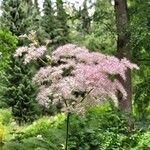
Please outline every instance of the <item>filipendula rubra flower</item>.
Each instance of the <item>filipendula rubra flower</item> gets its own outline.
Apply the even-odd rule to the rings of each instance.
[[[72,44],[68,44],[59,47],[49,55],[46,56],[51,63],[44,67],[40,68],[33,78],[33,81],[39,85],[39,92],[37,96],[38,102],[46,107],[59,103],[63,103],[62,111],[71,112],[75,111],[78,112],[83,112],[86,105],[94,105],[103,102],[103,101],[112,98],[117,106],[117,98],[116,94],[119,90],[125,98],[127,94],[124,88],[121,84],[115,77],[116,75],[120,75],[125,81],[126,79],[125,73],[129,67],[129,69],[139,69],[137,65],[131,63],[128,59],[124,58],[120,60],[113,56],[106,55],[96,52],[91,52],[84,47],[80,47],[76,45]],[[33,59],[35,60],[43,55],[46,49],[45,47],[36,48],[31,45],[27,47],[18,48],[16,52],[15,56],[21,56],[25,51],[24,62],[25,64],[29,63]]]

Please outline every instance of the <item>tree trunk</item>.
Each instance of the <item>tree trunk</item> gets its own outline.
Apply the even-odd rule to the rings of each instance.
[[[116,19],[117,35],[118,36],[117,43],[117,55],[120,59],[124,57],[125,57],[130,60],[130,55],[129,38],[129,32],[127,31],[128,27],[128,23],[127,6],[127,0],[115,0],[115,4],[114,8],[115,8]],[[121,110],[129,112],[131,112],[132,108],[132,95],[131,78],[131,71],[129,68],[126,73],[126,81],[124,81],[119,75],[118,80],[121,82],[125,89],[127,93],[127,97],[125,100],[122,96],[121,93],[118,93],[119,106]]]

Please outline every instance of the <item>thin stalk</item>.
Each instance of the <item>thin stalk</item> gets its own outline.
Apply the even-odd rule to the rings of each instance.
[[[44,65],[48,65],[48,63],[47,63],[43,60],[40,58],[39,59]]]
[[[66,130],[66,141],[65,150],[68,150],[68,143],[69,131],[69,123],[70,115],[70,111],[67,115],[67,119]]]
[[[89,90],[85,96],[84,96],[80,102],[83,102],[87,95],[91,93],[90,92],[94,89],[90,89],[92,90]]]

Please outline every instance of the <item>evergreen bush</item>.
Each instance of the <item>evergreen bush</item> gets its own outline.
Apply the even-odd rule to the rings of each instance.
[[[12,108],[12,113],[17,121],[19,122],[19,124],[27,122],[32,121],[39,116],[40,112],[40,108],[35,99],[36,95],[36,86],[32,83],[31,79],[35,68],[29,65],[26,66],[22,65],[22,59],[16,58],[15,59],[12,55],[9,65],[9,66],[6,71],[6,89],[5,87],[3,98],[5,102],[8,106]]]

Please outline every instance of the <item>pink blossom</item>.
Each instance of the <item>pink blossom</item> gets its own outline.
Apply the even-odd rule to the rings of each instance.
[[[26,54],[24,56],[24,64],[26,64],[30,62],[32,60],[37,60],[35,59],[42,57],[46,50],[46,47],[44,46],[37,47],[33,44],[30,44],[28,47],[26,46],[21,47],[17,48],[16,53],[15,51],[14,57],[19,57],[24,55],[22,54]]]
[[[49,76],[50,76],[52,71],[52,67],[50,66],[46,66],[48,67],[41,67],[40,69],[36,74],[33,79],[33,81],[37,83],[38,85],[42,85],[43,82],[47,80],[48,80]]]
[[[51,89],[44,86],[41,86],[38,94],[36,99],[39,103],[40,104],[46,107],[49,107],[49,105],[51,101],[50,97],[52,94],[52,93]]]
[[[27,54],[25,54],[24,64],[26,64],[30,62],[32,60],[36,60],[36,59],[41,57],[42,55],[43,57],[44,52],[45,54],[46,48],[47,47],[43,46],[37,48],[34,46],[32,46],[28,48],[28,50]]]
[[[28,51],[28,47],[26,46],[22,46],[24,47],[19,47],[17,48],[15,53],[14,56],[15,57],[20,57],[24,54],[22,53],[26,53]]]
[[[49,55],[46,56],[49,61],[54,63],[40,69],[34,77],[33,79],[40,87],[40,91],[38,94],[37,99],[39,103],[48,107],[48,103],[56,103],[60,101],[64,104],[63,111],[79,111],[83,110],[86,105],[94,105],[110,98],[117,104],[117,98],[116,94],[119,90],[125,98],[127,94],[121,83],[116,79],[111,80],[109,77],[112,75],[114,76],[119,75],[125,80],[127,76],[125,74],[128,69],[139,69],[137,65],[133,64],[125,58],[121,59],[121,60],[113,56],[106,55],[96,52],[91,52],[84,47],[79,47],[73,44],[65,44],[67,45],[61,46],[54,51]],[[35,60],[43,55],[46,49],[45,47],[37,48],[31,45],[25,55],[25,63],[29,62],[33,59]]]

